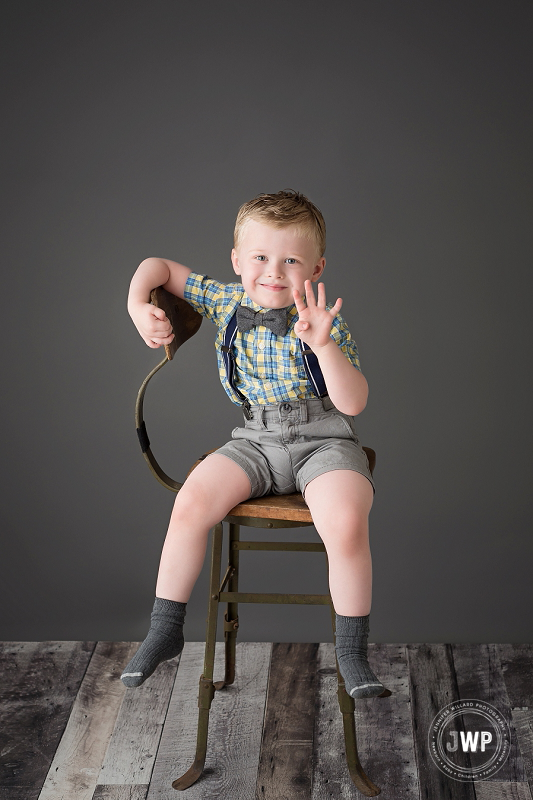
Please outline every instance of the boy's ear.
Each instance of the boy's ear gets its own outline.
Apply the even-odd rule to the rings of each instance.
[[[240,275],[240,268],[237,253],[234,247],[231,252],[231,259],[233,267],[234,270],[237,275]]]
[[[326,263],[326,259],[322,257],[317,263],[314,268],[313,274],[311,279],[314,283],[322,274]]]

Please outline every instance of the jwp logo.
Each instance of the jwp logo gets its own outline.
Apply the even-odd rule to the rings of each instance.
[[[474,733],[470,731],[466,732],[453,730],[448,732],[454,741],[446,743],[446,748],[448,752],[457,752],[459,745],[459,736],[463,752],[471,751],[476,753],[478,746],[478,739],[479,739],[481,751],[485,753],[486,745],[492,742],[493,739],[491,731],[477,731]]]
[[[429,728],[428,737],[429,750],[434,763],[446,775],[460,781],[485,780],[500,769],[509,755],[510,747],[510,730],[506,720],[498,709],[483,701],[469,699],[453,703],[443,708],[434,718]]]

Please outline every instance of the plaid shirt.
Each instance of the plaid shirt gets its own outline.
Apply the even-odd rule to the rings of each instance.
[[[236,332],[233,348],[236,366],[236,385],[253,406],[315,397],[305,370],[298,337],[293,330],[298,317],[297,307],[293,304],[289,308],[289,327],[285,337],[277,336],[264,326],[257,326],[246,332]],[[185,285],[184,298],[195,310],[215,323],[219,329],[215,344],[217,351],[219,376],[226,393],[235,404],[241,407],[242,403],[228,382],[221,349],[224,339],[224,332],[238,305],[248,306],[257,311],[263,308],[248,297],[240,283],[223,284],[206,275],[190,272]],[[358,350],[342,317],[338,313],[334,318],[330,335],[355,367],[360,370]]]

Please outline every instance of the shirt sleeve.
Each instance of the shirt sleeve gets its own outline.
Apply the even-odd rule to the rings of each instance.
[[[224,315],[227,308],[236,294],[237,284],[225,284],[215,280],[206,275],[199,274],[191,271],[188,276],[184,289],[184,299],[191,304],[195,310],[216,324],[219,319]]]
[[[345,320],[338,313],[334,319],[330,335],[334,340],[352,364],[360,371],[361,371],[358,349],[356,343],[352,338]]]

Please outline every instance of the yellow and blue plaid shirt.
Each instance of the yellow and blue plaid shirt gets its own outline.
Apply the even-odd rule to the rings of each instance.
[[[257,326],[246,332],[237,331],[233,343],[236,371],[236,384],[239,390],[249,401],[251,405],[261,405],[315,397],[304,367],[299,340],[294,331],[294,325],[298,318],[297,306],[288,307],[288,330],[285,337],[277,336],[264,326]],[[240,283],[225,284],[203,275],[191,271],[185,284],[184,298],[198,312],[216,324],[219,329],[215,343],[220,380],[227,394],[234,403],[241,406],[242,402],[228,383],[221,347],[224,342],[224,331],[239,305],[248,306],[257,311],[265,309],[249,298]],[[334,318],[330,335],[353,365],[360,370],[358,350],[342,317],[338,313]]]

